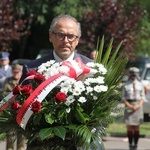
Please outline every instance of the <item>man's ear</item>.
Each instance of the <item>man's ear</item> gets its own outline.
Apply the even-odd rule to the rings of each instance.
[[[80,38],[77,38],[76,41],[76,47],[78,45]]]

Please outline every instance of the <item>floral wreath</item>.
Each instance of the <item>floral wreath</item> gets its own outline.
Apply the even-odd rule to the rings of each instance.
[[[99,99],[101,94],[106,92],[108,88],[105,84],[105,76],[107,72],[106,68],[102,64],[90,62],[85,65],[78,57],[76,60],[69,61],[65,61],[61,63],[58,63],[52,60],[45,63],[38,67],[38,70],[31,70],[27,73],[27,77],[21,84],[16,86],[10,94],[1,101],[0,109],[1,111],[7,108],[12,114],[16,115],[16,121],[22,128],[33,133],[36,130],[38,130],[40,138],[43,140],[52,134],[64,140],[69,132],[74,128],[77,129],[78,125],[86,125],[90,127],[90,131],[92,131],[96,125],[99,119],[98,115],[95,115],[100,107]],[[49,131],[51,127],[51,134],[45,134],[45,131],[49,129]],[[32,130],[28,128],[32,124]],[[73,127],[69,127],[70,124]],[[57,127],[57,132],[55,131]],[[43,115],[44,117],[44,122],[43,119]],[[23,83],[28,82],[25,84]]]

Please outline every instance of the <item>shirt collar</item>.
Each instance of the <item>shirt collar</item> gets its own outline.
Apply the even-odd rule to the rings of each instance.
[[[3,66],[4,70],[6,71],[8,69],[9,65],[5,65],[7,66]]]
[[[54,58],[56,61],[57,62],[62,62],[63,61],[55,52],[54,50],[53,52]],[[66,60],[73,60],[74,56],[74,51],[69,58]]]

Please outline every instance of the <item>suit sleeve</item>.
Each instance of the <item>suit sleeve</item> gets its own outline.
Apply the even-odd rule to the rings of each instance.
[[[24,65],[23,68],[22,75],[20,79],[19,84],[26,78],[26,75],[29,69],[28,69],[27,65]]]

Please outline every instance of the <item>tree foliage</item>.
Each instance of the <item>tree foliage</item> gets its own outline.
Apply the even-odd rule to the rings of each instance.
[[[141,32],[138,32],[143,38],[137,41],[138,48],[137,51],[133,52],[139,55],[145,55],[150,57],[150,33],[149,35],[150,31],[150,2],[149,0],[145,0],[144,3],[141,1],[141,5],[143,10],[144,10],[146,15],[145,16],[142,20],[142,24],[143,26]]]
[[[17,41],[21,39],[21,37],[29,34],[30,32],[30,28],[27,27],[29,27],[31,18],[30,17],[26,18],[22,18],[19,16],[20,10],[16,11],[15,11],[13,6],[14,0],[1,0],[0,7],[0,51],[11,51],[12,45],[12,41],[17,40]]]
[[[123,45],[122,43],[123,48],[127,53],[130,57],[132,55],[134,50],[136,50],[136,41],[140,38],[137,34],[141,28],[141,20],[144,14],[139,5],[138,5],[134,3],[129,5],[128,0],[126,0],[120,3],[118,2],[113,2],[109,0],[105,0],[107,1],[100,2],[98,3],[93,1],[93,3],[94,9],[89,10],[81,17],[82,23],[82,27],[83,35],[81,41],[81,47],[86,46],[86,48],[85,49],[90,51],[94,49],[97,41],[98,37],[102,37],[104,34],[106,41],[107,44],[113,36],[115,42],[114,43],[114,47],[116,47],[120,41],[123,41]],[[87,4],[86,8],[89,8],[89,5]]]

